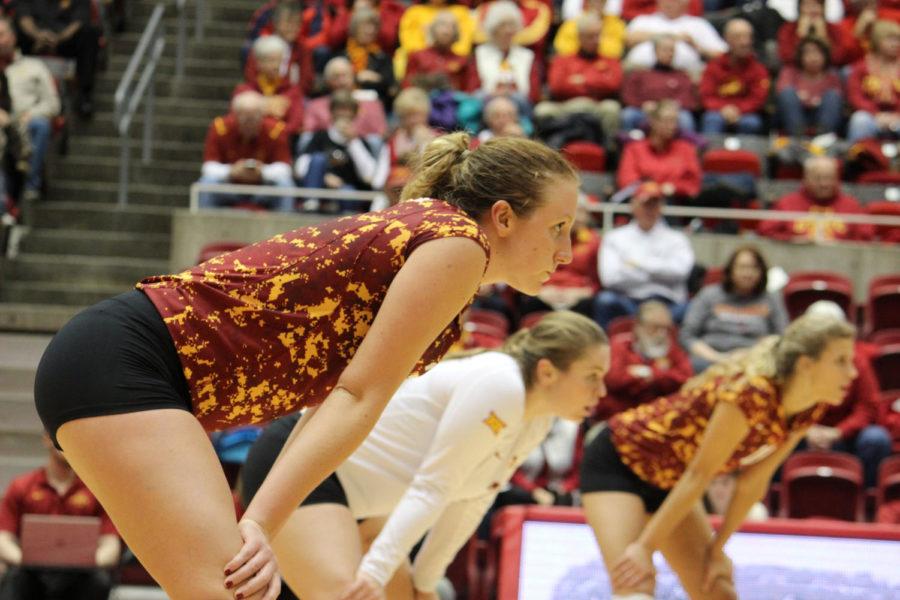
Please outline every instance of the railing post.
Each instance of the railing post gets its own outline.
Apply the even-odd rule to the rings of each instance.
[[[202,41],[204,34],[205,10],[205,0],[195,0],[196,5],[195,20],[195,39],[198,41]]]
[[[129,135],[121,135],[120,131],[120,158],[119,179],[118,202],[119,209],[126,207],[128,196],[128,189],[130,150],[131,141]]]
[[[156,75],[155,68],[150,77],[148,94],[145,103],[143,137],[143,153],[142,158],[144,164],[148,164],[152,157],[152,138],[154,114],[155,97],[156,93],[155,86]]]
[[[177,5],[178,16],[177,33],[176,58],[176,79],[183,79],[187,31],[185,0],[178,0]]]

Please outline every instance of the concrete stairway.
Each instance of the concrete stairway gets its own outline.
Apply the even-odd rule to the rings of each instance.
[[[53,332],[82,307],[130,288],[136,281],[145,276],[168,271],[171,208],[188,204],[188,187],[199,176],[205,132],[213,117],[226,112],[231,91],[241,77],[238,55],[249,16],[260,4],[259,0],[207,0],[207,16],[204,39],[198,43],[190,36],[184,79],[175,80],[175,36],[177,19],[170,1],[166,15],[167,47],[157,75],[157,97],[153,162],[144,166],[139,159],[142,119],[139,115],[132,125],[132,163],[129,205],[123,210],[116,207],[120,139],[112,122],[114,92],[156,1],[136,0],[128,31],[112,36],[107,70],[98,76],[95,101],[96,114],[89,123],[70,118],[72,131],[68,156],[59,156],[53,147],[48,158],[48,195],[35,207],[32,227],[23,229],[16,256],[5,261],[0,272],[0,330]],[[189,32],[193,33],[193,3],[188,2]]]

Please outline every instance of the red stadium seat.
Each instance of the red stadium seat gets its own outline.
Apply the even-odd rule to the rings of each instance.
[[[610,321],[607,327],[607,335],[610,337],[623,333],[631,333],[637,318],[630,316],[622,316],[614,318]]]
[[[519,324],[520,328],[529,328],[534,326],[538,322],[547,314],[552,311],[537,311],[526,314],[522,317]]]
[[[881,507],[884,503],[900,499],[900,455],[894,455],[884,459],[879,466],[878,477],[876,489],[876,510]]]
[[[482,348],[489,349],[499,348],[504,342],[507,336],[506,332],[492,324],[472,321],[464,323],[463,344],[466,349]]]
[[[852,282],[846,277],[838,273],[822,271],[793,272],[783,290],[783,297],[790,318],[794,319],[801,315],[811,304],[819,300],[829,300],[838,304],[844,311],[849,321],[854,323],[853,289]]]
[[[704,153],[702,160],[702,168],[703,172],[726,174],[731,173],[750,173],[757,177],[762,176],[762,165],[758,155],[753,152],[746,150],[715,149]]]
[[[197,260],[197,264],[199,264],[221,255],[241,248],[247,245],[247,244],[240,242],[216,242],[205,245],[201,248]]]
[[[895,344],[887,344],[880,346],[879,350],[872,358],[871,363],[876,375],[881,390],[889,390],[900,389],[900,343]]]
[[[722,281],[724,276],[724,269],[721,267],[709,267],[704,275],[703,283],[703,287],[723,282]]]
[[[889,329],[884,329],[873,332],[866,338],[866,341],[876,346],[900,345],[900,328],[893,328]]]
[[[859,183],[893,185],[900,184],[900,173],[889,171],[872,171],[861,174],[857,182]]]
[[[509,331],[510,326],[509,321],[506,316],[498,311],[480,308],[470,308],[466,317],[468,322],[480,323],[493,326],[505,336]]]
[[[865,207],[869,215],[876,216],[887,216],[900,217],[900,203],[885,201],[879,201],[868,203]],[[875,225],[877,238],[883,242],[894,243],[900,242],[900,226],[886,225]]]
[[[868,295],[865,312],[865,331],[869,334],[882,330],[900,328],[900,274],[874,277],[869,284]]]
[[[780,516],[786,518],[826,518],[850,521],[864,521],[864,491],[862,462],[852,454],[840,452],[803,451],[791,455],[783,465],[780,505]]]
[[[583,141],[576,141],[566,144],[562,149],[562,153],[578,170],[599,173],[603,173],[606,165],[606,151],[600,146],[591,142]]]

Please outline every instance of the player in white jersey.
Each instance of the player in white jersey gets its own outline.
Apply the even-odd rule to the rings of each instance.
[[[366,441],[296,509],[273,543],[282,574],[293,591],[304,600],[377,600],[386,596],[392,600],[436,600],[435,588],[460,547],[466,542],[517,467],[544,438],[556,417],[581,421],[605,393],[604,380],[610,361],[608,338],[594,322],[573,312],[553,312],[531,328],[512,335],[501,349],[443,361],[422,376],[408,380],[399,388]],[[243,472],[245,502],[250,500],[289,437],[297,416],[271,424],[252,448]],[[408,565],[409,552],[427,531],[427,535],[413,565]]]

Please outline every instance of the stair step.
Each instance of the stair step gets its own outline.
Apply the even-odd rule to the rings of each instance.
[[[202,142],[213,118],[226,111],[224,110],[208,118],[194,117],[186,117],[176,114],[162,114],[158,112],[154,115],[153,134],[154,144],[158,140],[181,142]],[[82,135],[87,135],[91,137],[113,137],[118,138],[119,133],[114,124],[112,110],[96,112],[94,119],[89,123],[81,123],[77,125],[75,141]],[[143,107],[132,120],[130,134],[132,142],[132,149],[139,149],[143,130]],[[225,95],[223,101],[226,107],[229,95]],[[200,154],[197,160],[203,160]]]
[[[169,270],[168,260],[160,260],[84,255],[35,254],[21,253],[13,259],[7,261],[0,269],[6,278],[20,282],[36,282],[73,283],[89,282],[93,284],[115,286],[127,286],[147,276],[165,273]]]
[[[156,152],[156,157],[151,163],[144,165],[133,148],[129,181],[134,183],[179,185],[186,186],[199,178],[202,162],[199,157],[191,162],[166,160],[159,158],[162,153]],[[117,182],[119,177],[120,159],[118,155],[104,157],[81,155],[72,155],[63,160],[56,162],[48,172],[51,181],[57,178],[68,180],[84,180],[86,173],[90,173],[90,181],[98,181]],[[72,198],[79,201],[91,199],[86,193]]]
[[[103,231],[78,231],[39,229],[30,232],[20,241],[19,252],[30,254],[61,255],[69,254],[95,256],[111,256],[127,258],[166,260],[170,251],[170,236],[162,234],[126,233]]]
[[[260,5],[260,1],[250,2],[243,0],[217,0],[206,2],[206,23],[224,22],[231,23],[239,23],[245,27],[251,15]],[[147,5],[136,5],[132,11],[134,21],[143,23],[152,11],[154,4]],[[194,17],[196,9],[191,3],[187,3],[187,12],[189,24],[193,27]],[[177,14],[174,7],[167,9],[167,15],[175,16]]]
[[[189,202],[189,183],[176,185],[145,183],[130,181],[128,195],[128,206],[171,207],[187,207]],[[118,200],[118,181],[99,181],[83,182],[76,178],[69,179],[55,176],[50,183],[50,198],[56,198],[69,200],[81,198],[88,198],[91,202],[98,203],[115,204]],[[197,164],[197,173],[191,180],[199,179],[200,165]],[[52,200],[44,204],[54,204]]]
[[[122,208],[100,203],[64,201],[42,203],[35,207],[35,228],[42,228],[80,230],[92,230],[170,234],[171,230],[171,211],[166,208],[143,206],[129,206]]]
[[[82,310],[83,306],[68,306],[57,304],[0,302],[0,330],[30,332],[55,333],[76,314]]]
[[[185,141],[157,138],[153,142],[153,156],[171,161],[199,163],[202,159],[204,148],[204,138],[193,141]],[[79,135],[77,139],[78,156],[103,157],[118,159],[121,144],[119,136]],[[61,163],[78,158],[73,153],[68,156],[62,157],[57,161]],[[139,145],[132,149],[139,152]]]
[[[23,465],[17,475],[45,463],[47,454],[40,435],[33,433],[2,433],[0,437],[0,456],[2,460],[0,464],[7,465],[11,463]],[[29,467],[24,465],[34,465]]]
[[[0,413],[3,417],[0,421],[0,433],[34,433],[39,434],[44,430],[35,408],[33,392],[17,392],[1,391],[0,396]]]
[[[195,120],[206,125],[216,116],[227,113],[229,109],[229,97],[208,99],[202,98],[192,98],[188,99],[173,97],[157,97],[154,109],[158,118],[177,117],[181,120]],[[100,115],[114,112],[114,98],[104,96],[96,98],[95,107]]]
[[[9,365],[0,367],[0,389],[6,394],[26,395],[33,394],[36,361],[34,364],[26,365]]]
[[[185,56],[184,71],[187,76],[207,74],[213,74],[225,79],[238,79],[242,76],[239,57],[236,53],[234,57],[230,55],[217,58],[196,58],[192,56]],[[123,74],[131,58],[130,53],[120,53],[110,58],[109,65],[109,71]],[[176,69],[176,57],[167,55],[162,57],[158,65],[157,74],[165,76],[174,76]],[[194,43],[189,40],[189,44]]]
[[[0,303],[28,303],[79,306],[86,306],[95,304],[103,300],[125,292],[132,288],[132,285],[83,285],[67,283],[43,282],[29,282],[7,281],[0,289]]]

